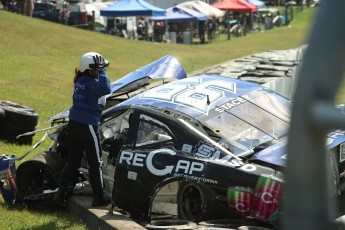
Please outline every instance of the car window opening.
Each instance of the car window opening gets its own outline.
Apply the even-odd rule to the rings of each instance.
[[[255,147],[266,142],[279,139],[279,138],[287,135],[289,123],[288,122],[290,118],[289,113],[290,105],[277,94],[272,94],[268,93],[264,90],[259,90],[243,96],[243,102],[229,108],[220,113],[217,113],[209,119],[205,121],[206,124],[213,133],[212,137],[216,134],[223,138],[217,142],[224,144],[223,145],[230,151],[237,155],[244,155],[252,152]]]

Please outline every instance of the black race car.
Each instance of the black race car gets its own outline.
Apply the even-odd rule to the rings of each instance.
[[[103,148],[103,170],[107,193],[112,199],[113,205],[128,213],[135,219],[149,221],[153,213],[174,215],[180,218],[195,222],[212,219],[245,219],[269,225],[273,228],[278,226],[281,213],[282,187],[284,182],[283,173],[286,161],[286,147],[291,105],[288,99],[273,91],[260,85],[230,78],[206,75],[186,78],[184,70],[173,57],[167,56],[112,83],[112,94],[108,96],[106,108],[103,112],[100,130]],[[21,164],[18,168],[16,177],[18,189],[26,201],[39,200],[49,201],[57,187],[57,180],[62,169],[67,152],[66,145],[66,129],[68,109],[50,119],[52,127],[46,129],[53,142],[50,149]],[[329,134],[328,144],[334,175],[334,190],[340,200],[342,196],[340,183],[343,175],[345,158],[344,147],[345,136],[343,130],[336,130]],[[80,168],[82,178],[88,179],[87,163]],[[164,81],[154,81],[153,88],[149,89],[151,79],[164,78]],[[167,79],[175,79],[167,84]]]

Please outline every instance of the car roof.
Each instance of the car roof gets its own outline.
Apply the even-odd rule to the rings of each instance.
[[[203,115],[207,115],[209,111],[210,111],[221,105],[252,91],[261,89],[265,87],[258,84],[226,77],[207,75],[202,75],[187,78],[165,84],[154,88],[137,95],[107,110],[104,115],[107,116],[118,110],[135,106],[150,106],[175,110],[186,114],[192,117],[197,117]]]

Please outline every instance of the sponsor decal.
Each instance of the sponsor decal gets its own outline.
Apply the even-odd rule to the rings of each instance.
[[[127,178],[131,180],[137,180],[137,173],[132,171],[128,171]]]
[[[262,174],[258,179],[257,183],[254,189],[246,187],[234,186],[228,187],[227,192],[227,201],[228,207],[232,209],[236,213],[246,218],[255,219],[273,224],[276,222],[277,215],[278,215],[282,189],[282,185],[283,181],[280,179],[271,175]]]
[[[218,184],[220,182],[217,180],[207,178],[199,177],[191,175],[180,174],[178,173],[174,173],[174,177],[181,177],[181,176],[191,180],[198,181],[206,183]]]
[[[230,155],[225,155],[224,157],[220,158],[221,156],[221,151],[206,141],[205,142],[201,142],[197,145],[196,146],[193,152],[194,155],[198,157],[208,158],[214,160],[216,160],[218,163],[227,164],[233,167],[238,167],[242,165],[243,163],[234,157]]]
[[[182,151],[186,152],[191,153],[192,151],[193,146],[188,144],[183,144],[182,149]]]
[[[251,213],[251,216],[259,220],[266,221],[273,221],[278,213],[278,210],[282,188],[282,180],[273,176],[267,175],[261,175],[258,180],[255,188],[254,195],[253,205]]]
[[[175,156],[176,152],[170,149],[163,148],[156,150],[152,151],[147,154],[137,153],[126,151],[122,151],[119,160],[119,164],[123,164],[135,166],[140,167],[146,167],[150,173],[156,176],[164,176],[169,174],[176,176],[183,176],[193,178],[200,181],[212,183],[218,183],[218,181],[213,180],[209,180],[205,178],[201,177],[197,177],[194,175],[203,171],[205,167],[205,162],[181,159],[175,163],[170,165],[171,164],[163,165],[161,163],[159,169],[153,164],[154,158],[157,154],[167,154],[171,156]],[[244,171],[251,172],[257,169],[255,165],[251,164],[245,164],[241,165],[237,164],[236,166],[241,166],[240,169]],[[229,162],[226,155],[226,157],[216,160],[219,162],[226,163],[232,167],[233,163]],[[127,177],[131,179],[135,177],[130,177],[130,175]]]
[[[126,151],[122,151],[119,162],[121,164],[134,165],[132,166],[144,167],[145,162],[146,166],[150,173],[157,176],[164,176],[168,174],[177,173],[182,173],[190,175],[194,173],[203,171],[204,167],[204,163],[199,162],[195,161],[183,160],[178,160],[176,165],[167,165],[160,169],[156,168],[153,164],[153,159],[157,153],[163,153],[168,154],[172,156],[176,155],[175,151],[168,149],[159,149],[151,152],[148,155],[144,154],[130,152]]]
[[[247,101],[248,97],[247,95],[243,95],[242,97],[239,97],[235,99],[230,100],[230,101],[225,103],[222,105],[219,106],[214,110],[220,113],[225,112],[223,111],[229,110],[233,107],[237,106]]]
[[[339,162],[341,163],[345,161],[345,143],[343,143],[340,145],[339,156]]]
[[[251,209],[254,192],[253,190],[254,189],[237,186],[233,186],[228,188],[227,193],[227,202],[229,207],[236,213],[242,216],[246,217],[250,217],[251,213]]]
[[[186,84],[180,84],[179,82],[162,87],[158,87],[154,90],[151,90],[140,95],[140,98],[158,100],[179,104],[206,114],[208,113],[209,108],[212,104],[225,97],[224,94],[226,92],[230,92],[236,94],[236,83],[232,82],[222,81],[210,81],[202,82],[200,78],[200,81],[194,81],[192,80]]]
[[[342,136],[345,135],[345,130],[336,130],[332,132],[327,135],[326,144],[329,145],[333,143],[333,141],[335,141],[336,140],[338,136]]]

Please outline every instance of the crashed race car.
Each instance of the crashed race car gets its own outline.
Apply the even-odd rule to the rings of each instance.
[[[204,75],[187,78],[183,69],[173,57],[166,56],[112,83],[112,94],[108,96],[106,107],[103,112],[100,128],[103,156],[103,170],[106,192],[116,207],[130,214],[133,219],[149,221],[153,213],[168,214],[193,222],[199,222],[212,219],[242,219],[253,220],[275,228],[279,225],[279,217],[283,214],[281,209],[283,178],[283,171],[286,164],[286,148],[291,109],[291,101],[275,92],[258,84],[225,77]],[[53,141],[50,149],[24,162],[18,167],[16,176],[18,190],[26,202],[52,199],[51,192],[57,190],[57,181],[64,164],[68,149],[66,144],[68,109],[50,118],[51,128],[44,129]],[[329,134],[328,145],[330,152],[330,163],[333,167],[335,196],[341,201],[343,196],[340,190],[345,165],[344,150],[345,133],[340,129]],[[84,162],[80,170],[82,176],[87,182],[88,176],[87,163]],[[165,80],[161,86],[156,79],[161,77]],[[149,83],[151,79],[156,80],[151,89]],[[172,81],[167,83],[167,73]]]

